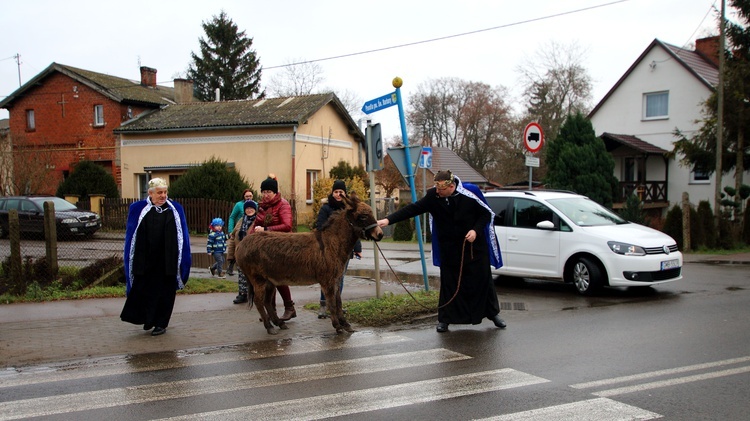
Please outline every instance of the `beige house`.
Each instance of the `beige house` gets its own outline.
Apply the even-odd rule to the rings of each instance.
[[[214,157],[234,167],[256,190],[270,172],[277,176],[281,194],[293,203],[299,224],[308,221],[312,216],[313,183],[318,179],[328,177],[329,170],[343,160],[352,166],[365,165],[365,137],[335,94],[327,93],[304,96],[253,100],[175,104],[124,123],[115,132],[120,135],[120,154],[122,165],[122,197],[145,198],[147,180],[158,177],[174,180],[190,168]],[[237,192],[238,201],[242,192]]]

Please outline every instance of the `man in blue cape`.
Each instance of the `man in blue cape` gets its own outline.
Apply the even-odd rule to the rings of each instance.
[[[127,298],[121,314],[121,320],[142,326],[145,331],[154,328],[150,335],[157,336],[165,333],[173,310],[177,290],[184,288],[189,276],[191,264],[191,254],[188,229],[184,211],[181,205],[167,198],[167,185],[164,179],[156,178],[149,181],[148,195],[146,199],[132,203],[129,209],[124,250],[124,262]]]
[[[439,171],[434,178],[435,186],[427,191],[423,198],[400,209],[377,222],[382,227],[426,213],[431,216],[433,264],[440,267],[441,280],[437,332],[447,332],[449,324],[480,324],[484,318],[489,318],[498,328],[505,328],[506,324],[499,316],[499,304],[492,280],[490,264],[497,268],[502,266],[500,250],[492,224],[494,216],[478,186],[463,182],[449,171]]]

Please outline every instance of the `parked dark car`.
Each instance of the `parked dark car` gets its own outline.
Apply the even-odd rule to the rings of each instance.
[[[95,213],[80,209],[64,199],[53,196],[13,196],[9,197],[0,197],[0,238],[8,237],[9,217],[9,210],[14,209],[18,210],[20,229],[22,233],[44,233],[44,202],[52,202],[54,205],[57,233],[60,238],[70,237],[76,235],[90,237],[101,228],[101,217]]]

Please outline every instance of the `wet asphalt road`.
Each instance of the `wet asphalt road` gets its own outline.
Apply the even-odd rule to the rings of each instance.
[[[50,419],[312,419],[328,417],[351,420],[392,419],[654,419],[740,420],[750,408],[747,398],[750,387],[750,267],[744,265],[687,264],[684,280],[646,289],[609,289],[595,297],[579,297],[571,287],[552,282],[525,280],[502,280],[497,283],[499,298],[508,308],[502,312],[510,327],[499,331],[488,321],[476,326],[452,326],[447,334],[437,334],[431,324],[378,330],[365,328],[352,335],[318,334],[228,346],[88,360],[73,364],[33,367],[0,376],[0,419],[35,416]]]

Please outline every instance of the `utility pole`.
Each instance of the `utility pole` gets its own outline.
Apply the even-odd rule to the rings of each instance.
[[[721,205],[722,177],[723,127],[724,101],[724,81],[725,59],[725,0],[721,0],[719,47],[719,76],[717,96],[718,101],[717,110],[716,166],[715,177],[715,207],[714,207],[717,231],[719,228],[721,213]]]
[[[20,59],[20,54],[18,53],[12,58],[15,58],[17,62],[18,76],[19,87],[23,86],[22,85],[21,81],[21,77],[20,64],[21,64]]]

